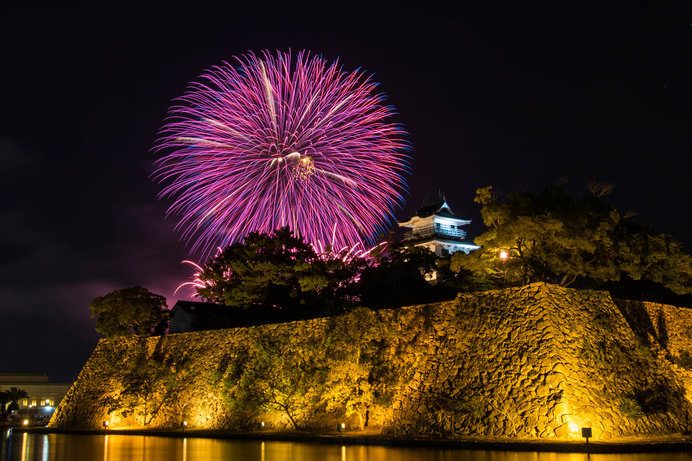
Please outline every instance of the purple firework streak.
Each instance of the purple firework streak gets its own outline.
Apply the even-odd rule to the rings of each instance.
[[[317,247],[332,244],[339,248],[364,245],[383,231],[401,202],[406,185],[403,176],[408,170],[406,132],[398,125],[387,120],[395,113],[393,107],[383,105],[384,95],[375,91],[378,84],[359,71],[344,72],[338,62],[328,63],[324,58],[300,51],[294,60],[290,53],[264,51],[260,57],[252,53],[238,57],[236,67],[225,62],[205,72],[201,82],[193,82],[172,108],[154,150],[170,152],[158,160],[154,177],[165,185],[159,196],[175,198],[167,213],[181,217],[177,226],[192,245],[192,252],[201,251],[205,258],[216,248],[241,240],[251,231],[270,233],[284,225]]]

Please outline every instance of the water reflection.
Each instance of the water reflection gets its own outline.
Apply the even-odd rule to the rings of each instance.
[[[0,461],[94,461],[156,460],[209,461],[215,460],[234,461],[272,461],[276,460],[297,461],[323,460],[328,461],[527,461],[682,461],[691,459],[687,453],[636,454],[593,454],[478,451],[451,449],[330,445],[284,442],[239,441],[195,438],[174,438],[147,436],[130,436],[111,434],[103,436],[89,435],[10,433],[4,431],[0,436]]]

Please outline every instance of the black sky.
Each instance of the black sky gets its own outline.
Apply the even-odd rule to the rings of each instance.
[[[115,289],[139,284],[169,297],[190,272],[179,263],[189,255],[165,215],[166,204],[156,200],[157,186],[147,179],[154,156],[150,150],[169,104],[206,68],[248,50],[309,49],[330,60],[339,58],[346,71],[361,68],[374,75],[408,131],[414,148],[410,195],[397,217],[404,218],[442,189],[456,213],[474,220],[471,234],[481,232],[479,211],[473,200],[475,189],[489,184],[505,192],[520,188],[536,191],[562,177],[570,178],[568,188],[579,196],[590,179],[617,185],[609,200],[622,211],[634,210],[639,220],[673,235],[692,249],[690,165],[691,146],[692,10],[688,2],[605,2],[591,7],[582,2],[460,2],[454,7],[431,6],[427,8],[357,6],[348,2],[302,9],[291,3],[279,8],[269,5],[196,7],[192,1],[184,7],[15,8],[5,9],[0,20],[0,175],[0,372],[21,371],[43,372],[60,379],[70,379],[78,372],[98,339],[88,312],[89,300]]]

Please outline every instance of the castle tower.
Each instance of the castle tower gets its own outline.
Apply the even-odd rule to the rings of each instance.
[[[466,234],[462,227],[468,225],[472,221],[459,218],[451,210],[443,196],[438,202],[424,206],[410,219],[398,223],[399,227],[407,229],[403,238],[403,242],[408,245],[421,246],[427,248],[439,256],[444,256],[458,251],[462,251],[467,254],[481,247],[465,240]]]

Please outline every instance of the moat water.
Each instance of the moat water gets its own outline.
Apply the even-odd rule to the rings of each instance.
[[[0,461],[32,460],[41,461],[151,461],[156,460],[179,461],[211,461],[215,460],[234,461],[395,461],[675,461],[690,460],[691,455],[687,453],[608,454],[554,453],[521,452],[380,446],[345,446],[311,443],[267,441],[245,441],[197,438],[175,438],[152,436],[114,435],[38,434],[16,432],[4,437],[0,447]]]

